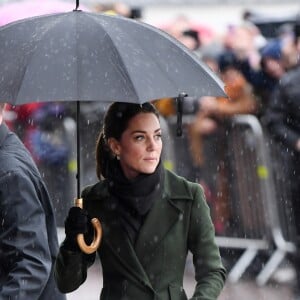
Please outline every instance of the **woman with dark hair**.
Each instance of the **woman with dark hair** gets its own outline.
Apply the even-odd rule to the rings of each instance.
[[[93,236],[89,220],[95,217],[100,220],[103,230],[102,241],[97,251],[102,265],[103,279],[103,287],[100,299],[113,300],[188,299],[182,286],[187,253],[191,251],[195,268],[196,287],[192,300],[216,300],[224,284],[225,278],[225,271],[222,265],[218,247],[214,241],[214,230],[202,188],[197,184],[188,181],[163,168],[161,161],[162,139],[158,112],[152,104],[148,103],[143,104],[113,103],[109,108],[105,116],[103,128],[97,142],[96,152],[98,183],[85,188],[82,193],[84,209],[75,207],[71,208],[65,223],[66,237],[60,248],[55,269],[56,281],[60,290],[65,293],[75,290],[86,280],[87,268],[95,261],[95,254],[88,255],[81,252],[76,242],[76,235],[83,232],[87,241]]]

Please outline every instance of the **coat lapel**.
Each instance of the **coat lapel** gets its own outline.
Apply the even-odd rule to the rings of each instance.
[[[139,258],[147,256],[153,252],[155,248],[159,246],[172,227],[178,222],[180,221],[180,217],[183,212],[183,210],[177,200],[183,201],[187,199],[191,199],[192,197],[184,184],[178,184],[179,180],[174,180],[178,176],[165,170],[164,183],[164,189],[162,197],[156,200],[140,231],[135,248],[137,255]]]
[[[137,240],[135,248],[138,257],[141,257],[149,253],[153,252],[155,248],[159,245],[165,236],[169,231],[176,223],[179,219],[180,213],[181,213],[180,209],[176,207],[168,197],[165,195],[156,201],[154,205],[146,219],[142,227]]]
[[[121,265],[126,269],[128,273],[132,274],[136,281],[140,284],[146,285],[152,288],[151,284],[148,277],[143,268],[136,254],[132,244],[125,230],[122,226],[117,215],[114,215],[109,221],[107,218],[103,225],[103,232],[105,232],[105,242]],[[116,221],[112,221],[114,217]]]
[[[93,203],[93,210],[94,214],[90,213],[92,217],[97,217],[101,222],[103,233],[102,243],[107,245],[115,257],[123,267],[132,277],[138,284],[146,285],[152,289],[152,287],[148,277],[139,261],[132,244],[125,229],[120,222],[120,218],[116,210],[117,204],[114,199],[109,196],[107,189],[100,188],[100,190],[96,188],[92,193]],[[101,243],[100,245],[100,252],[101,250]]]
[[[1,123],[3,124],[0,124],[0,147],[2,147],[2,145],[9,131],[8,128],[5,123]]]

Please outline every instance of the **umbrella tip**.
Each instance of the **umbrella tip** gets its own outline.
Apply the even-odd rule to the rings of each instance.
[[[76,0],[76,6],[74,10],[75,11],[77,11],[79,7],[79,0]]]
[[[183,102],[184,98],[188,96],[188,94],[184,92],[181,92],[176,99],[177,117],[177,124],[176,133],[178,137],[181,137],[182,135],[182,122],[183,106]]]

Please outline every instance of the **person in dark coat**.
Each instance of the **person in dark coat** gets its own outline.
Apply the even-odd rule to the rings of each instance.
[[[297,67],[288,71],[282,78],[276,90],[265,115],[264,122],[269,130],[270,135],[278,142],[278,144],[281,148],[281,155],[284,161],[283,168],[287,170],[283,177],[287,178],[286,184],[289,188],[291,198],[291,202],[295,223],[296,238],[295,242],[297,249],[295,256],[293,259],[295,265],[297,276],[297,284],[296,295],[297,293],[300,300],[300,213],[300,129],[300,63],[299,61]],[[295,48],[298,52],[298,58],[300,53],[300,23],[296,23],[295,28]]]
[[[52,205],[45,185],[31,156],[23,144],[15,134],[9,130],[3,120],[4,103],[0,103],[0,300],[36,300],[65,300],[66,296],[59,292],[54,281],[53,272],[54,261],[58,251],[58,245],[57,232]]]
[[[70,208],[65,224],[66,237],[60,248],[55,268],[55,277],[59,288],[63,293],[68,293],[76,289],[86,280],[88,267],[94,262],[96,254],[85,254],[81,252],[76,242],[77,233],[85,233],[86,238],[90,241],[92,232],[88,220],[95,217],[100,220],[103,230],[102,240],[98,252],[102,266],[103,276],[103,287],[100,300],[118,300],[122,299],[135,300],[143,299],[172,300],[187,299],[183,286],[184,271],[188,250],[193,254],[196,284],[192,300],[216,300],[222,290],[225,279],[225,270],[222,264],[219,251],[214,239],[214,229],[202,187],[163,168],[161,161],[162,135],[158,113],[153,105],[149,103],[142,104],[115,103],[110,106],[105,117],[103,128],[99,136],[96,150],[98,183],[85,188],[82,193],[84,210],[77,207]]]

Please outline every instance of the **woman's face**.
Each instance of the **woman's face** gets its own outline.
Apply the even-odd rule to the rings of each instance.
[[[150,174],[154,172],[159,162],[161,154],[162,148],[161,129],[159,121],[156,115],[152,113],[139,113],[130,120],[127,128],[123,133],[120,140],[112,139],[110,144],[112,151],[120,157],[120,163],[125,176],[129,179],[133,179],[141,173]]]

